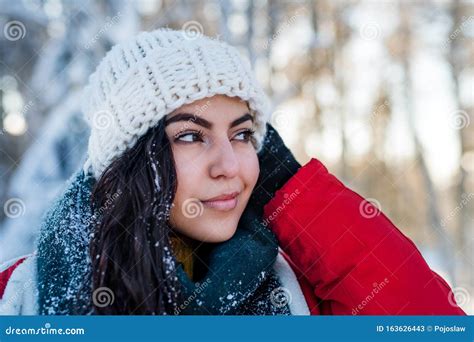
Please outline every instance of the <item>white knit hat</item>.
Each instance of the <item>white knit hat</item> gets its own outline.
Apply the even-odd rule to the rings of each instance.
[[[169,29],[159,29],[152,32],[142,32],[131,41],[114,46],[105,56],[95,71],[89,78],[89,83],[85,88],[83,93],[82,110],[91,128],[88,149],[88,157],[84,165],[84,171],[91,172],[97,180],[111,162],[136,143],[150,128],[156,125],[161,118],[182,106],[204,98],[219,94],[240,98],[248,103],[251,113],[254,117],[256,150],[260,152],[266,131],[266,124],[270,115],[268,98],[254,77],[248,63],[240,57],[237,49],[221,41],[204,36],[191,37],[184,31],[177,31]]]

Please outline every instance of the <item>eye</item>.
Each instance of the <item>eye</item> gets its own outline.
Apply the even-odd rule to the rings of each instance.
[[[238,141],[249,142],[251,137],[254,135],[255,131],[251,129],[247,129],[238,133],[237,133],[235,137],[239,137],[237,139]]]
[[[203,141],[203,132],[201,131],[191,131],[193,132],[189,132],[179,133],[176,135],[174,140],[179,142],[190,143],[201,141]]]

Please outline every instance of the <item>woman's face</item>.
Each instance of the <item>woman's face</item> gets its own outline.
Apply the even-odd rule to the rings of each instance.
[[[256,151],[252,143],[253,120],[246,102],[239,99],[221,95],[217,95],[182,106],[166,116],[166,133],[170,141],[175,162],[178,182],[177,190],[170,215],[170,223],[175,230],[195,240],[206,242],[221,242],[230,239],[235,232],[241,215],[247,204],[259,174],[259,166]]]

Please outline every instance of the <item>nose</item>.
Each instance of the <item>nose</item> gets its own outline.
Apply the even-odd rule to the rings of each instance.
[[[210,174],[212,178],[217,178],[223,176],[227,178],[232,178],[238,175],[239,167],[239,162],[236,154],[232,146],[231,142],[226,139],[226,140],[221,143],[217,144],[213,147],[215,151],[212,155],[212,160],[210,168]]]

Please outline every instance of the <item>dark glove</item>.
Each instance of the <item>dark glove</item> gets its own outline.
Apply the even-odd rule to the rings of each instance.
[[[260,169],[260,174],[255,187],[249,201],[248,205],[253,206],[260,216],[263,215],[263,206],[269,202],[273,197],[276,191],[282,187],[298,170],[301,166],[296,160],[291,152],[285,145],[277,131],[267,122],[267,132],[264,140],[262,149],[258,154]]]

